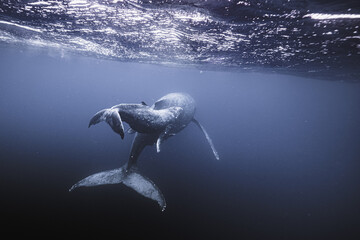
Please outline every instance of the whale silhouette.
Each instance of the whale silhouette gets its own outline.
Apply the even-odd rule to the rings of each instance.
[[[216,159],[219,160],[219,156],[214,146],[210,137],[203,126],[194,118],[195,110],[195,101],[191,96],[185,93],[170,93],[157,100],[152,106],[148,106],[144,101],[140,104],[119,104],[108,109],[104,109],[96,113],[90,121],[89,127],[103,121],[107,122],[115,133],[116,131],[123,139],[125,134],[123,121],[129,124],[130,128],[127,133],[136,133],[132,145],[128,162],[120,168],[96,173],[81,180],[72,186],[69,190],[70,192],[76,188],[85,186],[87,187],[108,184],[116,184],[121,183],[133,189],[140,194],[155,201],[159,204],[162,211],[166,209],[166,202],[164,197],[159,188],[149,179],[139,173],[136,163],[138,158],[145,146],[156,144],[157,152],[160,152],[162,143],[170,137],[175,135],[186,127],[190,122],[194,122],[201,130],[204,134],[211,148]]]

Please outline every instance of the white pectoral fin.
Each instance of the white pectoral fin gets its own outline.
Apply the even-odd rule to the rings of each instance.
[[[161,142],[162,140],[160,136],[157,140],[156,145],[156,149],[158,154],[160,152],[160,148]]]
[[[126,171],[126,166],[116,169],[96,173],[85,178],[81,180],[70,188],[69,191],[71,191],[79,187],[88,187],[101,185],[122,183],[127,186],[131,188],[143,196],[150,199],[156,201],[159,205],[162,211],[164,211],[166,206],[166,201],[159,188],[149,179],[141,175],[140,173],[133,169]]]
[[[160,151],[160,146],[161,144],[164,140],[165,139],[172,135],[173,135],[175,134],[170,134],[172,126],[170,123],[165,129],[159,136],[156,142],[156,145],[157,153],[161,152]]]
[[[219,160],[219,155],[209,135],[203,126],[194,118],[191,120],[201,129],[205,136],[211,148],[216,159]]]
[[[124,136],[124,128],[118,109],[114,108],[109,108],[111,109],[104,109],[96,113],[91,119],[89,123],[89,127],[103,121],[106,121],[110,126],[114,132],[118,133],[121,137],[123,140]]]

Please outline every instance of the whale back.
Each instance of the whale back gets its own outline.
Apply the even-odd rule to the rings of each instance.
[[[180,115],[177,120],[177,123],[185,126],[193,119],[195,112],[195,102],[193,98],[189,95],[185,93],[170,93],[157,100],[152,107],[154,110],[158,110],[165,109],[173,107],[180,107],[184,110],[182,110]]]

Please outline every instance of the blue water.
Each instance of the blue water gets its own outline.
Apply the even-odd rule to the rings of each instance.
[[[0,215],[2,232],[20,236],[38,236],[72,238],[84,237],[135,239],[300,239],[360,239],[359,223],[360,213],[360,73],[358,68],[360,43],[359,27],[360,9],[358,1],[317,0],[295,1],[212,1],[151,1],[75,0],[53,1],[0,1]],[[191,123],[182,131],[162,144],[161,152],[157,154],[155,146],[145,148],[138,161],[138,170],[157,185],[165,197],[167,206],[163,213],[157,203],[120,184],[77,189],[72,192],[67,191],[73,184],[91,174],[120,167],[127,162],[134,134],[125,134],[124,141],[104,123],[88,128],[89,121],[96,111],[121,103],[146,103],[150,105],[169,92],[186,92],[196,100],[196,118],[206,128],[220,156],[220,161],[216,160],[205,137],[195,124]]]
[[[357,225],[360,212],[359,175],[360,139],[360,85],[337,82],[313,80],[274,74],[241,73],[200,71],[193,68],[172,68],[152,65],[101,60],[71,55],[60,57],[43,51],[1,48],[0,67],[1,76],[0,99],[0,154],[1,214],[3,229],[18,228],[20,233],[59,235],[63,236],[117,234],[122,237],[149,236],[189,238],[256,239],[355,239],[359,236]],[[121,103],[146,101],[149,105],[164,94],[181,90],[192,95],[197,103],[196,117],[207,129],[222,159],[217,162],[200,129],[191,124],[183,131],[163,144],[162,152],[157,154],[154,146],[146,148],[139,160],[139,169],[158,185],[167,200],[167,209],[161,213],[156,203],[121,185],[112,185],[81,189],[69,193],[68,188],[77,181],[93,173],[119,167],[127,161],[133,135],[126,135],[124,141],[105,124],[88,129],[87,124],[93,113],[100,109]]]

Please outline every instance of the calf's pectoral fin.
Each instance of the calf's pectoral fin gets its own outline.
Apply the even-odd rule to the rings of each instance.
[[[203,126],[194,118],[192,120],[201,130],[204,134],[211,148],[216,159],[219,160],[219,155],[209,135]]]

